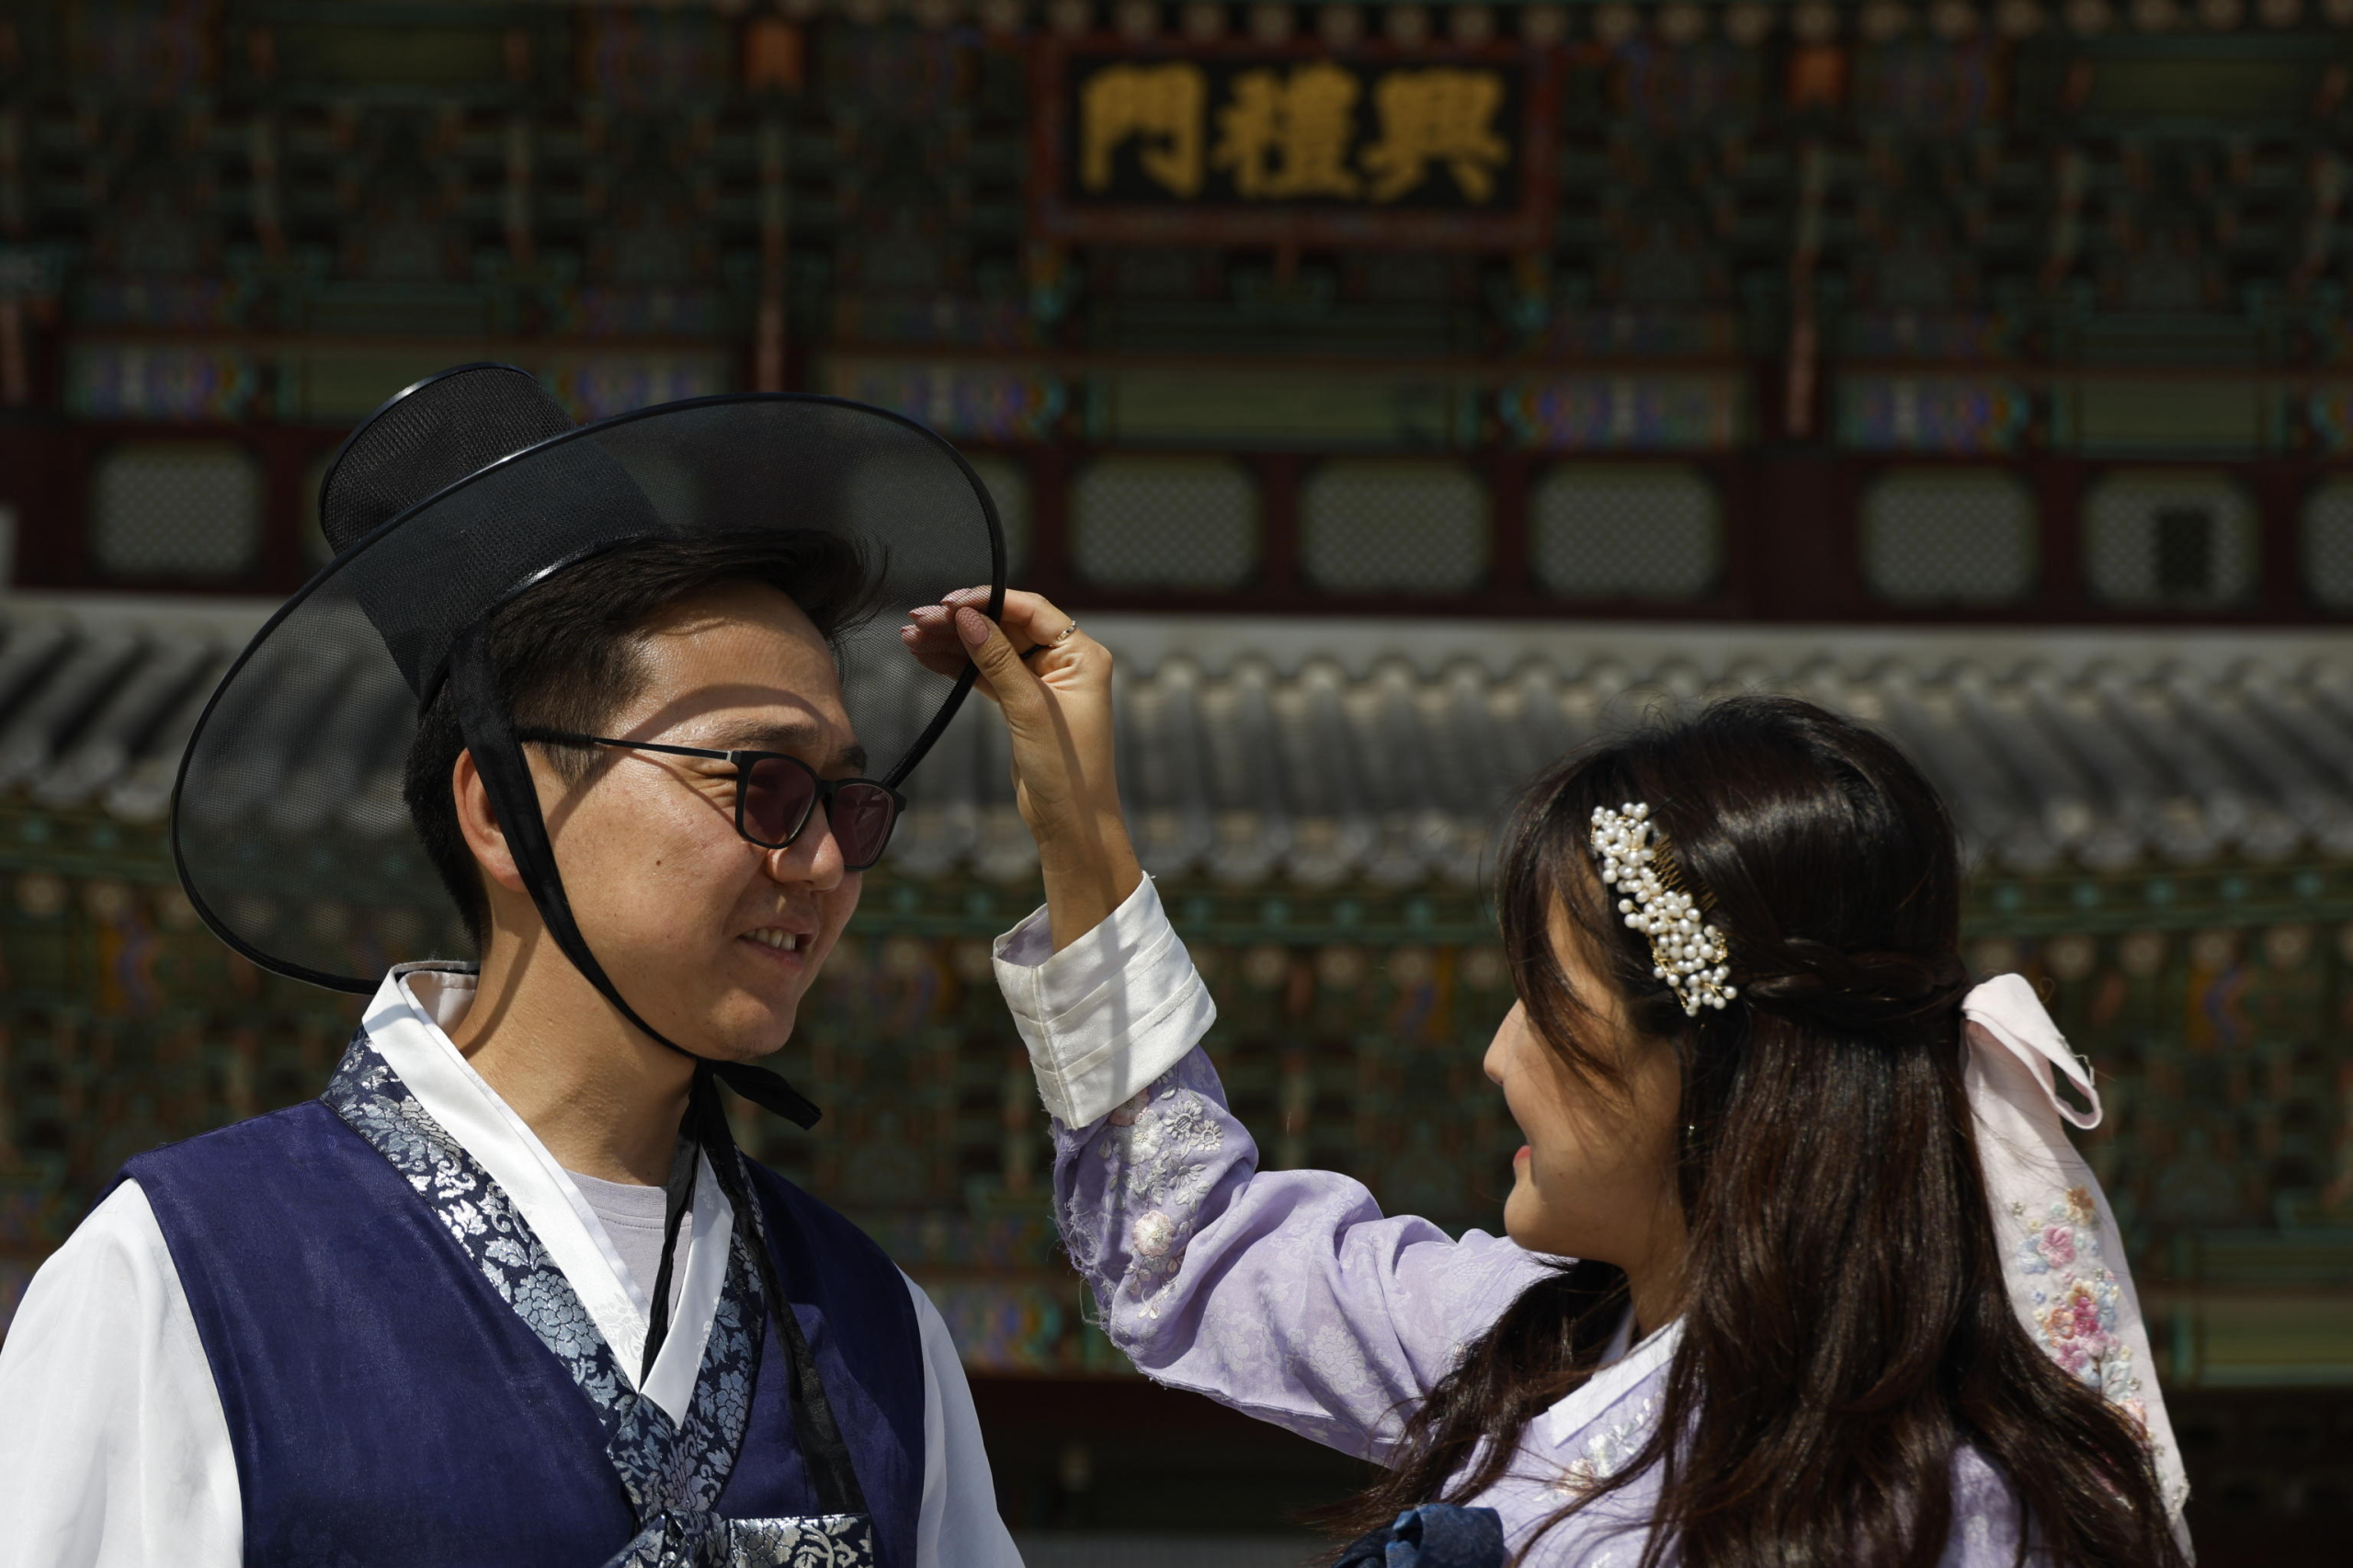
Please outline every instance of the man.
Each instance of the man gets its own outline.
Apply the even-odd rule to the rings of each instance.
[[[890,835],[905,777],[972,679],[926,682],[867,612],[1003,570],[987,496],[945,443],[893,416],[826,400],[747,397],[676,404],[577,430],[521,371],[475,365],[413,387],[355,433],[323,486],[322,519],[339,553],[233,665],[190,744],[175,808],[175,845],[190,897],[230,944],[275,971],[374,994],[324,1098],[141,1156],[31,1285],[0,1358],[0,1564],[59,1565],[802,1564],[1016,1568],[960,1364],[937,1311],[856,1227],[734,1150],[718,1085],[807,1125],[817,1111],[754,1060],[778,1050]],[[349,722],[389,688],[416,703],[403,791],[415,831],[480,960],[395,963],[378,983],[354,961],[418,924],[387,918],[356,934],[284,913],[323,892],[364,894],[387,858],[361,782],[382,737]],[[870,778],[859,731],[886,732],[897,764]],[[333,698],[290,716],[301,691]]]

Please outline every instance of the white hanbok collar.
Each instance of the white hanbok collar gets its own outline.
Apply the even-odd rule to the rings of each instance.
[[[1545,1437],[1553,1448],[1563,1448],[1666,1364],[1679,1344],[1684,1326],[1678,1317],[1630,1346],[1632,1315],[1631,1306],[1605,1356],[1605,1363],[1590,1379],[1547,1411],[1543,1417]]]
[[[422,1106],[503,1189],[572,1286],[626,1375],[634,1379],[642,1363],[648,1325],[648,1298],[574,1183],[524,1121],[469,1063],[446,1031],[462,1018],[472,999],[476,977],[470,969],[448,962],[424,962],[392,968],[369,1005],[362,1025],[377,1050]],[[723,1284],[733,1215],[706,1160],[699,1173],[695,1202],[676,1267],[682,1278],[672,1327],[641,1391],[678,1422],[684,1422]]]

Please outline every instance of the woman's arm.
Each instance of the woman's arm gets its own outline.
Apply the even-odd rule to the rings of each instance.
[[[1036,915],[998,943],[998,972],[1054,1119],[1056,1220],[1072,1259],[1087,1279],[1109,1338],[1154,1381],[1191,1390],[1360,1457],[1383,1459],[1401,1418],[1450,1367],[1460,1346],[1486,1327],[1547,1266],[1506,1240],[1472,1232],[1458,1243],[1423,1219],[1384,1216],[1361,1183],[1328,1171],[1259,1172],[1255,1141],[1232,1113],[1200,1040],[1215,1009],[1147,881],[1107,919],[1057,953]]]
[[[1457,1243],[1418,1218],[1383,1218],[1362,1184],[1331,1172],[1259,1173],[1254,1141],[1230,1112],[1215,1074],[1197,1045],[1215,1017],[1212,1003],[1136,861],[1121,814],[1114,770],[1110,653],[1046,599],[1009,591],[998,624],[966,605],[977,593],[913,611],[904,638],[919,660],[946,675],[975,663],[982,694],[1000,707],[1009,729],[1018,808],[1038,843],[1048,904],[998,943],[997,971],[1054,1120],[1057,1216],[1073,1259],[1088,1278],[1111,1338],[1151,1377],[1211,1396],[1339,1448],[1378,1458],[1398,1415],[1447,1371],[1458,1346],[1479,1333],[1546,1265],[1503,1240],[1474,1233]]]

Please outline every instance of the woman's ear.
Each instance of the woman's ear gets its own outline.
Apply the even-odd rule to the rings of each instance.
[[[454,763],[451,781],[459,826],[469,848],[486,878],[507,892],[523,892],[524,882],[490,801],[486,787],[469,751],[460,751]]]

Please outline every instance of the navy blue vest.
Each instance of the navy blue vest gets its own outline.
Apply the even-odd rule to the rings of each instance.
[[[597,1568],[631,1539],[636,1525],[593,1409],[565,1371],[389,1163],[324,1103],[311,1102],[137,1156],[123,1169],[149,1199],[192,1311],[226,1414],[242,1493],[246,1564],[311,1568]],[[902,1277],[873,1242],[838,1214],[757,1165],[750,1166],[781,1279],[806,1335],[873,1518],[880,1568],[912,1568],[924,1468],[924,1380],[915,1312]],[[786,1358],[772,1327],[765,1336],[745,1442],[715,1511],[732,1517],[800,1517],[819,1511],[792,1437]]]

